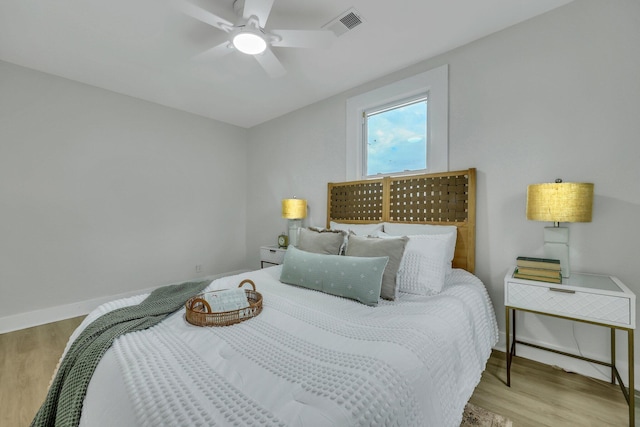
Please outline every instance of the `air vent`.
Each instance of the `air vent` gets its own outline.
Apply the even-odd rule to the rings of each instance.
[[[353,12],[349,12],[348,14],[338,20],[345,26],[350,30],[362,23],[362,20]]]
[[[364,22],[361,15],[353,8],[350,8],[335,19],[330,22],[322,27],[333,32],[337,35],[335,36],[340,36],[348,31],[353,29]]]

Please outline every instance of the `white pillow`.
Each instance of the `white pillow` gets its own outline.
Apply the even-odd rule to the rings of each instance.
[[[457,238],[457,226],[451,226],[424,224],[414,224],[394,223],[384,222],[383,227],[384,233],[393,236],[407,236],[411,237],[415,235],[442,235],[447,236],[446,252],[448,261],[447,274],[450,274],[452,269],[452,264],[454,257]]]
[[[396,277],[398,291],[408,293],[422,295],[432,295],[440,293],[444,285],[446,276],[450,265],[447,255],[447,235],[410,235]]]
[[[342,223],[330,221],[330,228],[334,230],[342,230],[347,232],[348,235],[349,231],[358,236],[368,236],[373,234],[378,231],[383,231],[383,223],[369,224],[356,224]]]
[[[450,234],[428,234],[408,236],[409,240],[406,245],[396,277],[397,291],[402,292],[421,295],[433,295],[441,292],[450,269],[450,263],[447,252],[450,239]],[[376,232],[372,237],[391,238],[395,237],[383,232]]]

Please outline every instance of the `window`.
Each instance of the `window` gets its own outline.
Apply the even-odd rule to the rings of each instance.
[[[380,174],[391,175],[440,172],[448,170],[448,66],[445,65],[417,75],[362,94],[347,100],[346,159],[347,163],[346,180],[352,180],[372,178]],[[422,135],[412,121],[417,123],[420,113],[427,119],[421,119]],[[379,139],[369,146],[371,136]],[[418,161],[423,163],[409,163],[409,159]]]
[[[421,94],[420,96],[407,99],[385,106],[368,110],[363,113],[363,154],[365,177],[390,174],[412,172],[423,172],[427,170],[427,94]]]

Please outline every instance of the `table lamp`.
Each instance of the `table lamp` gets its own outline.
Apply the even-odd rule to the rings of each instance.
[[[290,199],[282,199],[282,217],[289,220],[288,230],[289,238],[289,243],[294,246],[297,246],[298,240],[298,233],[302,223],[302,219],[307,216],[307,201],[304,199],[299,199],[294,198]]]
[[[554,227],[544,227],[544,258],[558,259],[560,261],[562,277],[570,277],[569,246],[569,228],[559,226],[559,222],[591,222],[592,218],[593,195],[594,183],[579,183],[563,182],[558,178],[555,183],[530,184],[527,189],[526,217],[530,220],[554,222]]]

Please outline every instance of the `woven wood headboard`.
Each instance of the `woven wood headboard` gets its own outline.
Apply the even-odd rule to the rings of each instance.
[[[475,219],[476,169],[472,168],[468,170],[400,177],[386,177],[377,179],[328,184],[327,219],[327,228],[331,221],[358,224],[384,222],[433,224],[438,225],[456,225],[458,231],[455,254],[453,264],[455,268],[461,268],[473,273],[475,269]]]

